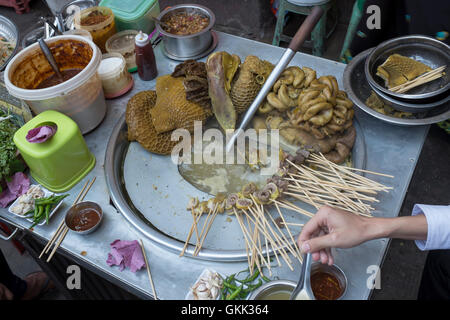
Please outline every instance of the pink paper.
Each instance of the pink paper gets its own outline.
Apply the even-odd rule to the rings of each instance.
[[[7,187],[0,195],[0,207],[4,208],[11,202],[16,199],[20,196],[28,191],[30,185],[30,181],[25,174],[21,172],[16,172],[11,178],[11,180],[6,182]]]
[[[122,272],[127,266],[133,273],[145,266],[145,261],[143,256],[141,247],[137,240],[130,241],[116,240],[110,244],[111,250],[106,261],[109,266],[118,265]]]
[[[52,126],[46,125],[47,126],[42,126],[29,130],[26,137],[26,140],[31,143],[42,143],[46,141],[50,138],[55,134],[57,129],[56,126]]]

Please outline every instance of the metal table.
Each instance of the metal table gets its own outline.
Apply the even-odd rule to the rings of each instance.
[[[65,205],[51,220],[48,226],[35,227],[33,234],[44,241],[50,239],[62,219],[67,208],[79,192],[87,179],[98,177],[86,199],[94,200],[102,206],[105,217],[98,231],[86,236],[78,235],[69,232],[59,250],[84,266],[142,298],[151,298],[151,290],[146,271],[142,270],[135,273],[126,270],[121,272],[117,266],[109,267],[106,263],[107,255],[110,250],[110,243],[117,239],[128,240],[143,238],[157,292],[159,299],[183,299],[191,286],[206,267],[225,275],[241,271],[247,267],[247,261],[237,262],[215,262],[179,256],[158,246],[134,229],[111,204],[105,179],[103,166],[106,146],[112,129],[125,110],[128,99],[137,92],[155,88],[155,81],[143,82],[134,73],[135,85],[131,92],[117,99],[107,101],[108,109],[106,117],[99,127],[85,136],[89,148],[95,154],[97,161],[95,168],[76,186],[70,192],[71,196],[65,201]],[[394,175],[394,179],[372,176],[373,179],[394,188],[390,193],[383,193],[378,196],[380,202],[375,204],[374,216],[393,217],[398,215],[428,131],[429,126],[405,127],[388,124],[372,117],[357,109],[355,113],[363,129],[367,156],[366,169]],[[381,266],[388,244],[388,238],[370,241],[352,249],[336,250],[335,254],[336,262],[345,272],[349,283],[345,299],[367,299],[372,291],[367,287],[367,282],[373,271],[367,269],[372,265]],[[219,40],[218,49],[238,54],[242,59],[252,54],[276,64],[283,52],[282,48],[218,32]],[[337,62],[297,52],[290,65],[308,66],[317,70],[318,75],[334,75],[338,80],[340,88],[343,88],[342,77],[345,65]],[[167,59],[158,46],[155,50],[159,75],[169,74],[179,62]],[[8,213],[7,209],[0,209],[0,218],[24,231],[29,227],[29,223]],[[299,269],[298,262],[293,273],[286,266],[274,268],[273,277],[297,281]]]

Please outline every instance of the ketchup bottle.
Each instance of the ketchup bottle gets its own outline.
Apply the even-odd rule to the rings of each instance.
[[[135,43],[136,63],[138,71],[138,74],[141,80],[148,81],[154,79],[157,75],[157,70],[154,52],[151,44],[148,35],[140,31],[135,38]]]

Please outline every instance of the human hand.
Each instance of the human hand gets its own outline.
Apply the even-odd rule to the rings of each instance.
[[[314,261],[320,260],[322,263],[331,265],[335,262],[331,252],[331,248],[348,248],[356,246],[368,240],[369,240],[367,231],[368,227],[368,218],[359,216],[349,212],[325,206],[320,208],[314,216],[304,226],[298,238],[297,242],[299,247],[303,253],[311,253]]]
[[[6,286],[1,283],[0,284],[0,300],[13,300],[14,295],[12,293]]]

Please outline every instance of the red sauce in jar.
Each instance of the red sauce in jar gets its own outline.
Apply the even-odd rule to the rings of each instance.
[[[87,208],[80,210],[72,219],[71,224],[73,229],[77,231],[84,231],[90,229],[96,225],[99,222],[100,218],[100,213],[93,209],[89,208]]]
[[[311,288],[316,299],[319,300],[335,300],[339,298],[343,293],[343,289],[340,284],[339,280],[333,275],[329,273],[323,272],[317,272],[311,275]]]

